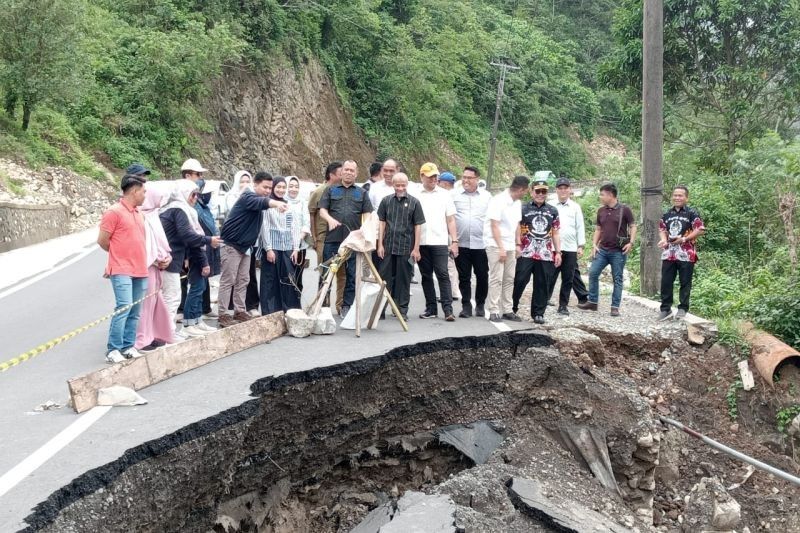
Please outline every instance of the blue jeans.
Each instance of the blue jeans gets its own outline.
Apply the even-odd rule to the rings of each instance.
[[[206,288],[207,280],[201,273],[201,267],[198,265],[190,265],[188,276],[189,287],[184,305],[183,315],[184,317],[184,326],[189,326],[199,324],[202,315],[203,299],[203,294]]]
[[[355,294],[355,278],[356,256],[356,252],[352,252],[346,263],[346,280],[344,294],[343,306],[350,307],[353,305]],[[325,242],[323,250],[323,261],[326,261],[337,254],[339,247],[341,243],[329,243]]]
[[[112,317],[110,324],[107,351],[117,350],[121,351],[133,347],[136,339],[136,333],[140,315],[141,301],[129,309]],[[125,307],[140,299],[144,296],[147,289],[148,277],[141,278],[122,275],[112,275],[110,278],[115,297],[115,310]]]
[[[623,274],[625,265],[628,257],[620,251],[611,251],[600,249],[593,261],[589,270],[589,290],[588,301],[596,304],[599,300],[599,276],[606,266],[611,265],[613,281],[613,287],[611,307],[619,308],[621,303],[623,287]]]

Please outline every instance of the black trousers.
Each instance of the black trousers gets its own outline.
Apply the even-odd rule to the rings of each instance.
[[[294,268],[294,276],[295,282],[300,291],[301,295],[303,290],[303,276],[305,268],[305,262],[307,254],[307,250],[303,249],[298,251],[298,264]]]
[[[445,316],[452,314],[452,295],[448,269],[449,251],[447,245],[426,245],[420,247],[421,258],[419,264],[422,285],[426,303],[426,312],[437,313],[437,301],[435,285],[433,279],[434,273],[437,279],[440,291],[441,305]]]
[[[413,266],[409,261],[409,255],[386,255],[384,259],[380,262],[379,272],[398,308],[403,315],[407,315],[410,301],[410,289],[411,279],[413,275]]]
[[[534,260],[529,258],[521,257],[517,259],[512,300],[512,308],[516,313],[519,308],[519,302],[524,291],[532,276],[533,276],[533,297],[531,303],[531,316],[544,316],[550,292],[551,281],[555,276],[555,267],[553,262],[549,261]]]
[[[690,298],[694,267],[694,263],[687,261],[671,261],[663,260],[662,265],[661,294],[661,311],[671,311],[674,298],[674,284],[676,276],[679,277],[680,288],[679,293],[680,302],[678,308],[688,312],[690,303]]]
[[[459,248],[459,253],[455,260],[456,268],[458,272],[459,282],[459,289],[462,295],[462,303],[464,308],[471,309],[471,282],[473,271],[476,278],[475,298],[476,305],[483,306],[486,300],[488,292],[488,286],[489,266],[486,251],[482,249]]]
[[[570,252],[562,251],[562,262],[561,266],[555,269],[553,277],[551,281],[549,292],[549,297],[551,299],[559,274],[561,278],[561,286],[559,296],[559,306],[567,307],[570,297],[570,292],[574,291],[579,303],[587,302],[588,296],[588,291],[582,279],[578,263],[578,256],[577,252]]]
[[[267,261],[265,251],[262,259],[260,276],[261,280],[261,315],[266,315],[280,311],[300,308],[300,294],[293,281],[294,271],[294,265],[291,258],[293,251],[284,251],[274,250],[276,259],[274,264]]]

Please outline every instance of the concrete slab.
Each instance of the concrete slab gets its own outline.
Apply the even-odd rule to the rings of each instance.
[[[97,392],[101,389],[115,385],[119,385],[139,390],[246,349],[267,343],[285,333],[284,313],[276,313],[210,333],[202,337],[193,338],[179,344],[162,347],[142,357],[117,364],[68,380],[68,384],[73,408],[78,414],[97,405]]]

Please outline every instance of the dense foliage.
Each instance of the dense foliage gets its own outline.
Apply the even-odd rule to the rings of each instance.
[[[601,105],[614,100],[596,86],[595,65],[607,48],[612,2],[565,2],[552,12],[550,2],[527,1],[449,0],[382,1],[232,0],[75,0],[0,0],[2,45],[0,83],[6,105],[5,144],[28,143],[37,137],[15,127],[14,114],[20,105],[29,119],[39,105],[64,116],[83,149],[106,154],[115,165],[123,166],[135,159],[149,161],[164,170],[172,168],[193,144],[193,134],[210,128],[198,108],[211,79],[222,75],[224,67],[235,65],[257,72],[287,59],[298,66],[314,55],[329,69],[344,101],[353,109],[356,120],[383,153],[437,155],[445,141],[458,155],[485,165],[489,127],[493,117],[499,69],[490,63],[505,60],[520,68],[508,76],[501,125],[501,142],[507,151],[519,154],[530,169],[566,170],[583,176],[591,173],[577,137],[592,137],[598,125],[617,124],[601,115]],[[53,54],[40,55],[37,45],[53,36]],[[21,32],[4,31],[19,26],[21,20],[27,21]]]

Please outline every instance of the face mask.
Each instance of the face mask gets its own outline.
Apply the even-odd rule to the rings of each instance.
[[[199,190],[202,191],[204,187],[205,183],[205,179],[201,178],[196,181],[196,184]]]

